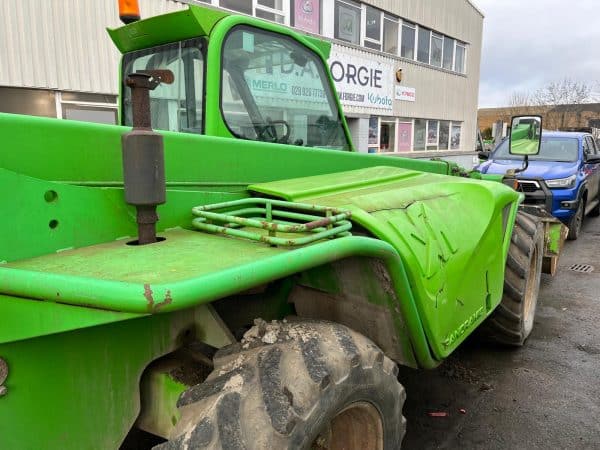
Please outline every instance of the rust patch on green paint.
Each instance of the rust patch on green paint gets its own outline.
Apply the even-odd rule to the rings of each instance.
[[[153,313],[157,312],[160,308],[172,303],[171,291],[166,289],[164,300],[160,302],[156,303],[155,302],[150,284],[146,283],[144,285],[144,297],[146,298],[149,312]]]

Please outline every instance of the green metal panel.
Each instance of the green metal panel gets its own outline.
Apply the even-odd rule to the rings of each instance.
[[[21,298],[0,295],[0,315],[3,319],[0,329],[0,343],[24,340],[35,337],[58,333],[141,317],[140,314],[118,312],[66,305],[58,303],[34,301],[28,301]]]
[[[501,300],[505,259],[512,227],[503,228],[503,215],[507,206],[512,216],[505,220],[512,225],[519,197],[515,191],[499,183],[473,181],[467,178],[455,178],[389,167],[376,167],[340,173],[254,185],[248,189],[293,201],[311,202],[351,210],[353,220],[393,246],[400,254],[416,299],[416,306],[435,357],[441,359],[449,355]]]
[[[139,413],[139,382],[142,371],[148,362],[174,349],[185,329],[215,346],[222,346],[228,342],[211,321],[206,306],[177,313],[152,316],[14,342],[0,344],[0,356],[8,363],[9,373],[5,385],[7,389],[6,395],[0,397],[0,443],[2,449],[19,450],[43,449],[48,450],[117,449]],[[9,315],[3,315],[2,322],[21,322],[30,317],[24,311],[5,311]],[[20,299],[20,304],[33,303]],[[70,313],[63,311],[65,320]]]
[[[228,16],[227,12],[209,8],[203,8],[190,5],[188,9],[137,21],[119,28],[107,30],[116,47],[123,53],[201,36],[207,36],[216,23],[224,17]]]
[[[430,161],[346,152],[181,133],[163,132],[167,186],[176,189],[186,189],[221,191],[225,189],[243,191],[248,184],[330,173],[375,166],[391,166],[442,174],[448,174],[448,164],[440,161]],[[122,186],[121,135],[131,129],[126,127],[7,114],[0,113],[0,132],[5,138],[5,147],[17,150],[0,152],[0,167],[9,170],[40,179],[92,186]]]

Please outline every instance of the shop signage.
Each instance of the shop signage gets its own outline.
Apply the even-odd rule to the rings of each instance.
[[[395,86],[395,99],[403,101],[415,102],[416,98],[416,89],[414,88],[403,86]]]
[[[278,54],[273,54],[273,62],[268,71],[260,69],[246,71],[244,75],[246,81],[259,106],[268,106],[277,107],[286,102],[293,101],[296,108],[306,108],[315,111],[320,110],[326,112],[330,110],[322,84],[321,78],[314,64],[310,63],[302,68],[293,64],[282,64],[277,60],[282,56]]]
[[[299,29],[309,32],[317,34],[319,33],[320,17],[320,0],[295,0],[294,5],[294,26]]]
[[[393,91],[394,69],[393,60],[384,57],[380,57],[336,44],[333,44],[328,63],[342,104],[346,106],[356,106],[391,111],[393,107]]]

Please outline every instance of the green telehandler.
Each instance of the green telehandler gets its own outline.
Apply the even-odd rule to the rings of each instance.
[[[505,184],[511,180],[469,173],[450,163],[358,154],[354,149],[326,62],[329,43],[273,23],[193,5],[185,10],[142,20],[126,13],[128,25],[108,31],[122,55],[119,126],[1,114],[0,209],[0,449],[116,449],[142,437],[158,449],[399,449],[407,425],[401,411],[406,394],[397,379],[397,364],[424,369],[436,367],[478,328],[486,338],[509,345],[522,346],[532,329],[542,268],[554,272],[565,228],[536,209],[520,207],[523,196]]]

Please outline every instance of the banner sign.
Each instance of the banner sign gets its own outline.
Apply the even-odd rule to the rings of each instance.
[[[415,88],[408,87],[404,86],[395,86],[395,99],[403,101],[415,102],[416,98],[416,92]]]
[[[342,104],[346,106],[355,106],[389,111],[393,110],[394,65],[393,60],[383,57],[379,57],[333,43],[328,63]]]

